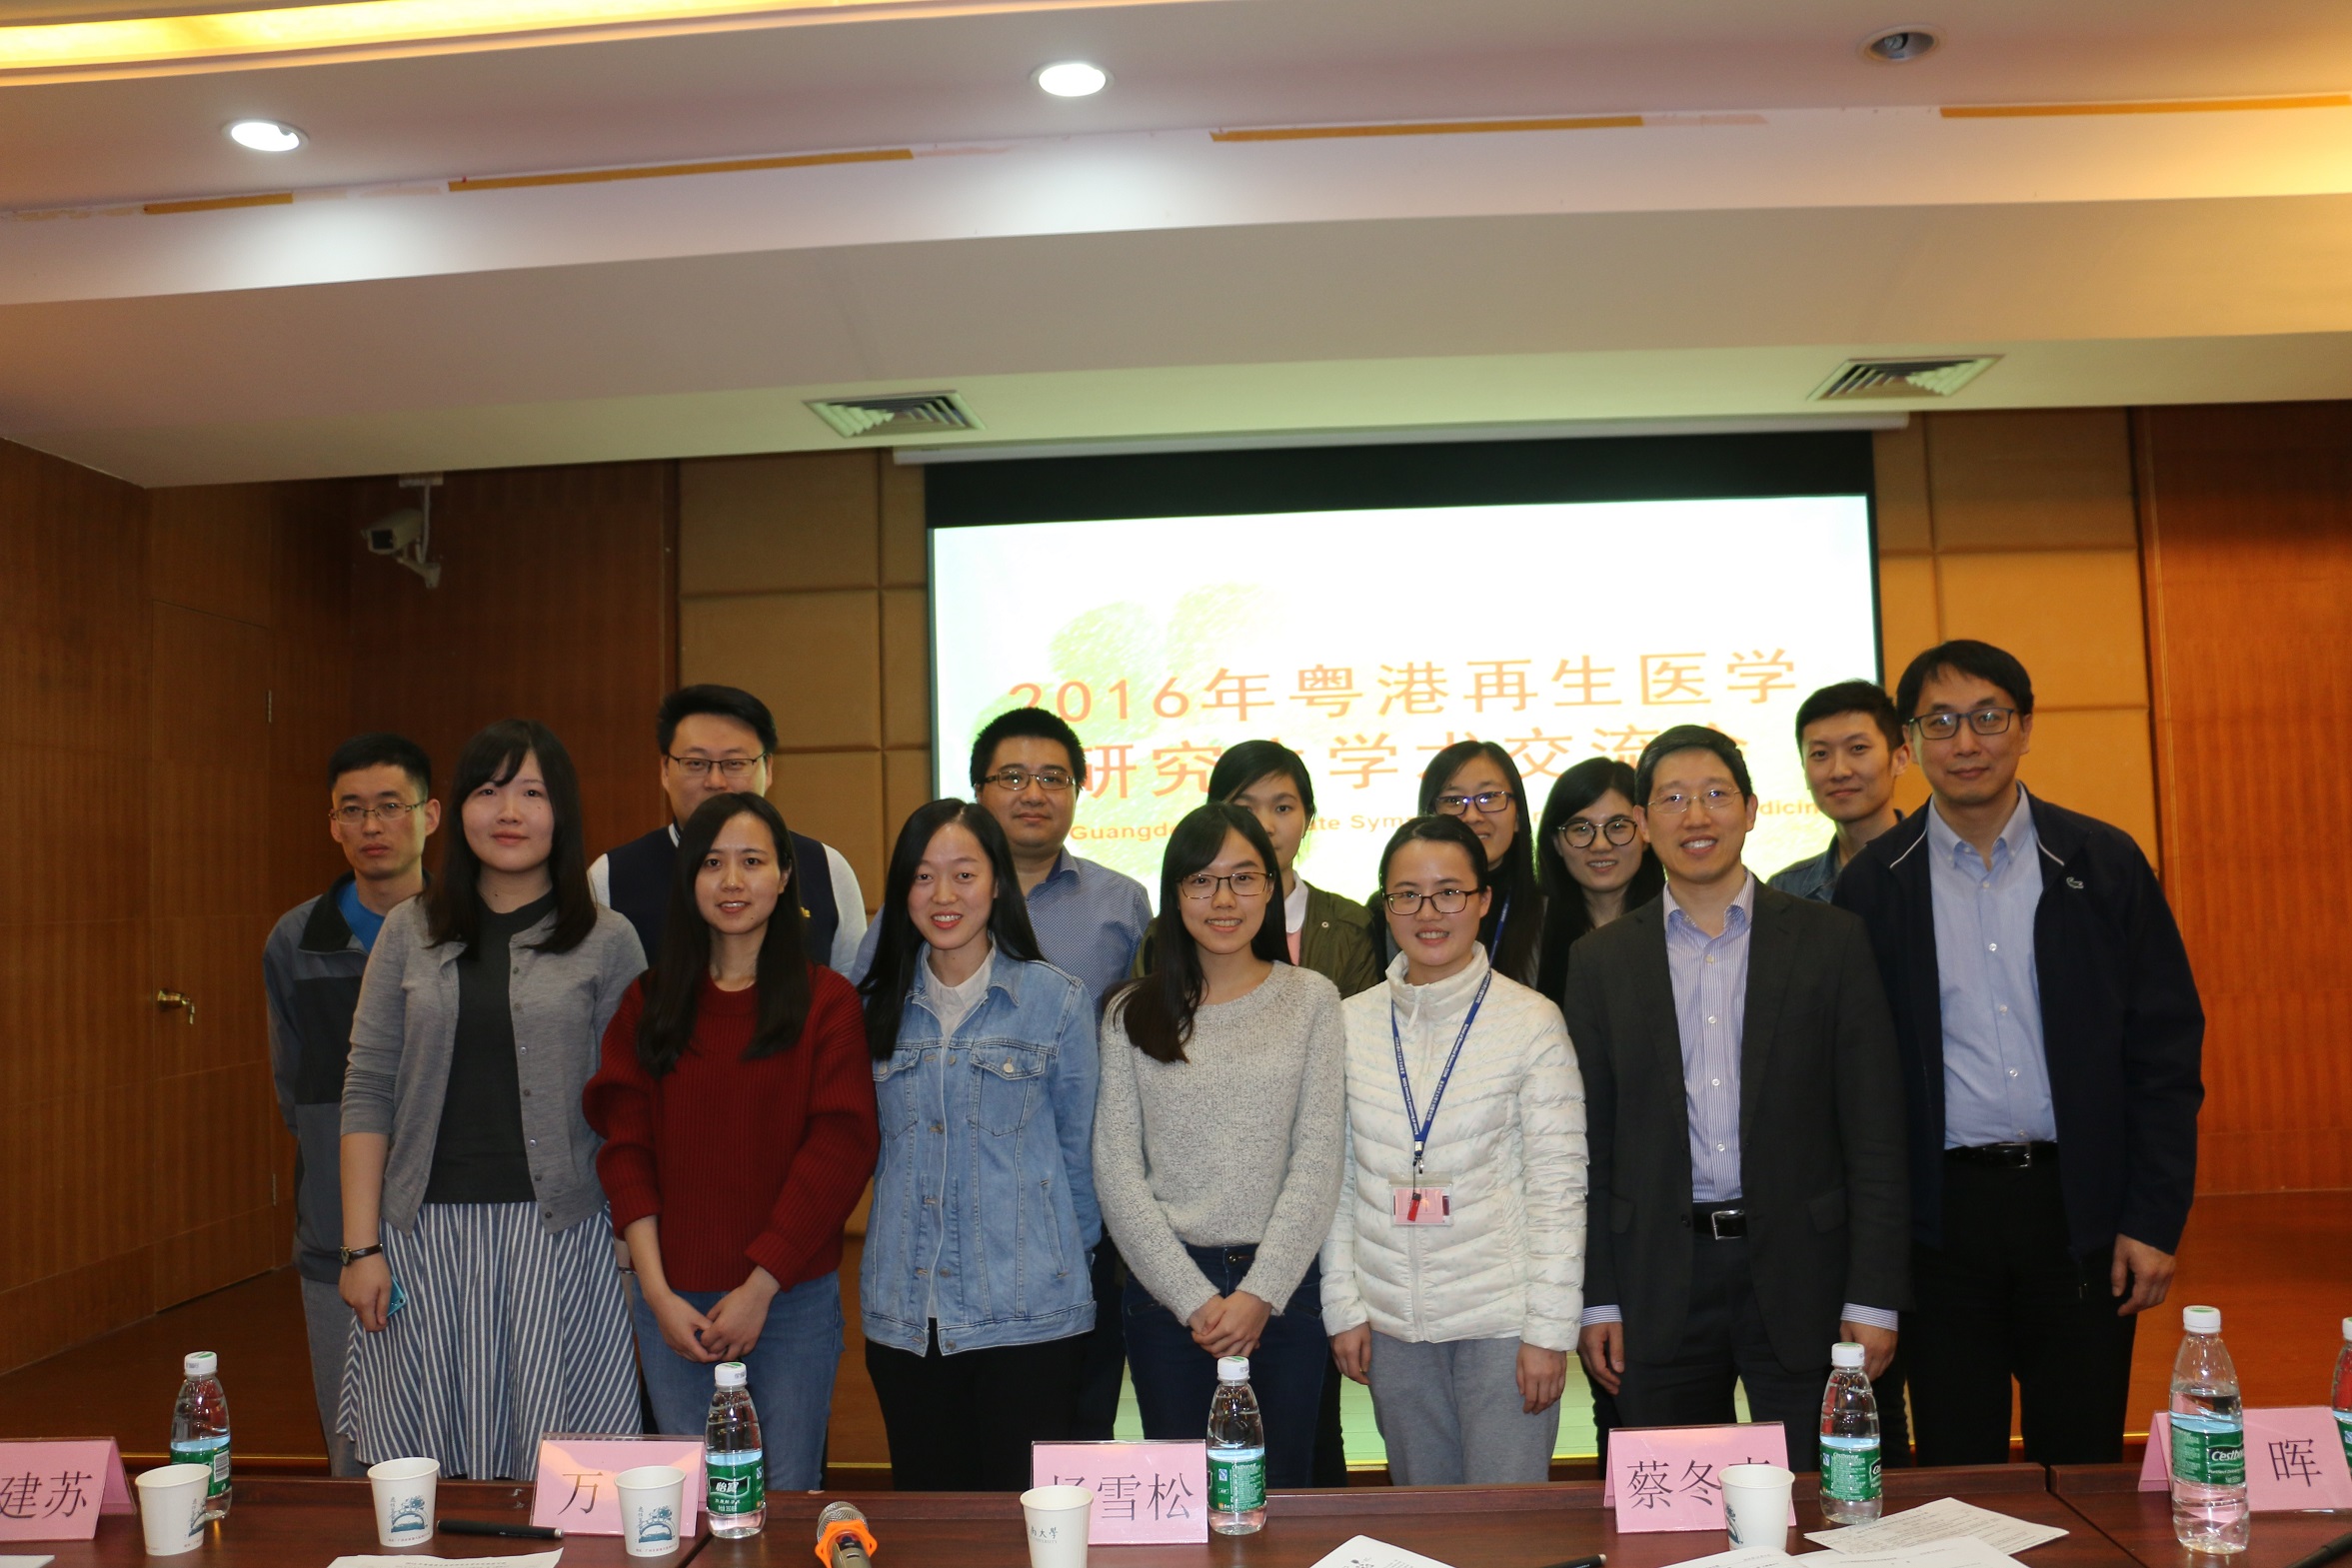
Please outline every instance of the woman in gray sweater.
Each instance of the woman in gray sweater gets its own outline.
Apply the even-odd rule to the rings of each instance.
[[[1128,1355],[1148,1438],[1191,1438],[1204,1429],[1220,1356],[1246,1356],[1266,1427],[1266,1485],[1286,1489],[1310,1485],[1316,1411],[1329,1358],[1320,1326],[1317,1253],[1337,1203],[1341,1170],[1344,1034],[1337,990],[1327,978],[1288,961],[1275,852],[1254,815],[1221,802],[1196,808],[1175,827],[1164,860],[1151,970],[1115,994],[1106,1014],[1094,1151],[1097,1197],[1130,1272],[1123,1303]]]
[[[631,1328],[581,1093],[598,1063],[601,1035],[645,961],[631,924],[595,902],[588,885],[577,778],[561,743],[541,725],[507,720],[476,735],[459,758],[451,792],[462,819],[432,886],[388,916],[362,981],[345,1080],[341,1146],[344,1246],[340,1293],[356,1314],[338,1421],[364,1461],[433,1456],[447,1476],[532,1479],[543,1432],[636,1433],[640,1422]]]

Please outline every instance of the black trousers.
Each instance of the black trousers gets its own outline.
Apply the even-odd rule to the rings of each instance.
[[[1828,1342],[1821,1344],[1821,1361],[1794,1369],[1783,1364],[1774,1351],[1752,1280],[1749,1242],[1743,1238],[1719,1240],[1694,1231],[1689,1307],[1681,1341],[1668,1358],[1641,1361],[1629,1355],[1616,1400],[1618,1424],[1629,1428],[1734,1422],[1734,1384],[1744,1385],[1752,1421],[1783,1423],[1791,1469],[1817,1470],[1819,1414],[1828,1373]]]
[[[2080,1255],[2071,1249],[2055,1157],[2021,1168],[1990,1167],[1945,1158],[1941,1245],[1914,1248],[1914,1290],[1919,1308],[1904,1315],[1902,1339],[1920,1465],[2003,1464],[2009,1456],[2011,1380],[2016,1382],[2027,1460],[2044,1464],[2112,1463],[2120,1459],[2136,1318],[2118,1315],[2110,1283],[2111,1249]]]
[[[1096,1249],[1091,1282],[1097,1306],[1095,1328],[1083,1338],[1085,1348],[1078,1404],[1077,1440],[1112,1441],[1126,1371],[1126,1353],[1122,1307],[1126,1268],[1107,1229]]]
[[[941,1354],[935,1322],[924,1356],[866,1341],[866,1362],[884,1417],[896,1491],[1023,1491],[1032,1485],[1031,1443],[1039,1441],[1071,1441],[1077,1437],[1077,1405],[1086,1336],[1078,1335],[1045,1342]]]

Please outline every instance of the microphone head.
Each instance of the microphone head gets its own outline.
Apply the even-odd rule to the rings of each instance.
[[[840,1524],[855,1524],[864,1527],[868,1521],[862,1511],[854,1504],[845,1500],[838,1500],[826,1505],[818,1517],[818,1535],[821,1540],[828,1532],[830,1527]]]

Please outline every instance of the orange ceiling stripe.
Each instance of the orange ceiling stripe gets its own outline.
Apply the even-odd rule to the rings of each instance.
[[[2352,107],[2352,92],[2285,97],[2056,104],[1943,106],[1938,112],[1947,119],[1981,119],[2224,112]]]
[[[1533,132],[1641,127],[1645,121],[1639,114],[1482,121],[1440,122],[1228,130],[1211,133],[1211,140],[1219,142],[1263,142],[1374,137]]]
[[[152,215],[162,215],[293,204],[295,197],[291,192],[176,201],[155,202],[143,205],[140,211]]]
[[[518,176],[452,180],[447,184],[450,192],[482,191],[574,185],[630,180],[891,161],[911,161],[915,156],[910,148],[785,156]]]

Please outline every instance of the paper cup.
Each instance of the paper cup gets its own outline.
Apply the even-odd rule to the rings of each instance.
[[[1089,1532],[1096,1493],[1088,1488],[1071,1484],[1035,1488],[1022,1494],[1032,1568],[1085,1568],[1088,1558]]]
[[[372,1487],[380,1545],[389,1548],[411,1547],[431,1540],[435,1532],[438,1460],[430,1458],[409,1458],[385,1461],[371,1466],[367,1472]]]
[[[1727,1529],[1733,1549],[1786,1550],[1793,1473],[1786,1468],[1766,1464],[1739,1464],[1725,1467],[1720,1473]]]
[[[615,1478],[626,1554],[639,1557],[663,1557],[680,1550],[685,1475],[673,1466],[643,1466],[620,1472]]]
[[[172,1464],[143,1472],[135,1477],[146,1549],[150,1556],[179,1554],[196,1548],[202,1541],[205,1506],[212,1470],[209,1464]]]

